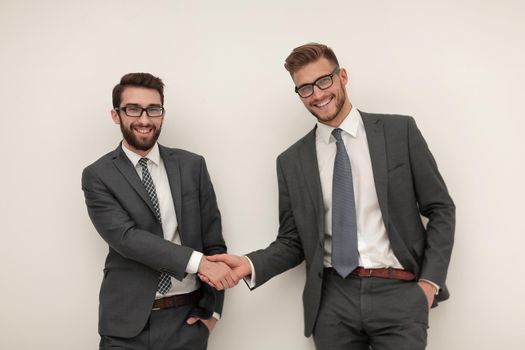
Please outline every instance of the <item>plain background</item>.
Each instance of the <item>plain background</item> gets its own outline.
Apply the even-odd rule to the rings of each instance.
[[[523,1],[259,1],[56,1],[0,0],[0,93],[2,113],[1,232],[0,349],[96,349],[98,293],[107,246],[95,231],[87,215],[80,185],[81,169],[117,146],[121,132],[110,120],[111,90],[125,72],[147,71],[159,76],[166,82],[166,116],[160,143],[191,150],[206,157],[223,216],[224,232],[230,252],[243,254],[271,243],[278,228],[275,157],[313,127],[314,122],[293,91],[293,85],[282,64],[293,47],[315,40],[332,46],[350,77],[348,92],[355,105],[365,111],[414,115],[437,161],[457,206],[456,242],[448,277],[452,298],[430,313],[429,350],[522,348],[525,310],[523,266],[525,225],[523,220],[524,176],[525,6]],[[300,265],[251,293],[243,284],[228,292],[223,317],[211,336],[209,349],[313,349],[312,339],[304,338],[301,293],[304,281],[304,266]]]

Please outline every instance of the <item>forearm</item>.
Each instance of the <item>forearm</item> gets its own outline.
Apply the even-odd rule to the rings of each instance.
[[[263,284],[273,277],[282,273],[300,264],[304,259],[302,248],[295,244],[288,244],[291,242],[284,242],[278,238],[277,240],[273,242],[265,249],[255,251],[246,255],[253,264],[253,268],[256,274],[256,282],[254,287],[257,287]]]
[[[448,220],[445,222],[438,223],[434,222],[430,219],[427,225],[426,236],[426,243],[420,276],[420,279],[426,279],[435,283],[441,286],[445,284],[446,277],[452,252],[454,239],[454,221]]]
[[[86,169],[82,177],[82,188],[84,192],[88,213],[97,231],[113,250],[124,257],[141,263],[155,270],[168,273],[181,281],[184,277],[186,268],[193,249],[181,246],[166,240],[162,236],[162,229],[153,216],[151,222],[145,219],[145,223],[141,229],[117,199],[96,176]],[[159,230],[155,233],[148,230]]]
[[[139,229],[135,227],[127,229],[117,229],[113,230],[103,229],[97,229],[102,237],[108,244],[113,249],[125,258],[133,260],[145,265],[157,271],[168,273],[179,280],[184,278],[191,257],[194,249],[176,244],[150,232]]]
[[[445,283],[447,271],[453,247],[455,226],[455,206],[437,166],[434,158],[429,149],[427,144],[416,125],[414,120],[410,118],[408,122],[409,145],[411,169],[413,175],[414,187],[418,205],[421,215],[428,218],[428,222],[426,226],[426,242],[420,278],[429,280],[441,286]]]
[[[281,164],[280,157],[277,160],[277,176],[279,192],[279,232],[275,241],[270,244],[266,249],[256,251],[249,254],[247,256],[253,264],[254,269],[257,274],[257,286],[262,285],[271,278],[281,273],[298,265],[304,258],[304,254],[302,244],[296,224],[285,173]]]

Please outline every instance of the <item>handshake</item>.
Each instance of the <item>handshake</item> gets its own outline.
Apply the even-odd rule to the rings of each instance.
[[[217,254],[219,255],[207,256],[203,256],[199,265],[197,276],[205,283],[218,290],[222,290],[234,287],[243,278],[251,274],[251,264],[245,256],[240,256],[225,254]]]

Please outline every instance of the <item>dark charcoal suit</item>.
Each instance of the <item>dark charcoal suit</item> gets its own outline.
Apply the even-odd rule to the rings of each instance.
[[[441,286],[436,303],[449,297],[445,281],[453,244],[455,220],[455,207],[426,143],[412,118],[405,116],[370,114],[361,112],[368,142],[377,195],[382,216],[393,252],[404,268],[414,273],[418,279],[427,279]],[[324,295],[323,288],[324,270],[323,266],[325,214],[316,151],[316,133],[315,128],[278,157],[277,162],[280,228],[276,239],[268,248],[247,254],[253,263],[256,274],[256,288],[272,278],[306,260],[306,283],[303,294],[305,325],[305,335],[310,336],[314,330]],[[429,218],[425,228],[420,215]],[[424,308],[421,296],[419,292],[418,302]]]
[[[136,170],[120,146],[83,170],[82,184],[89,215],[96,229],[109,246],[100,293],[99,322],[99,334],[115,337],[130,338],[136,336],[145,326],[151,313],[160,274],[165,271],[180,281],[186,276],[185,269],[194,250],[210,255],[227,252],[221,231],[221,219],[211,181],[202,157],[183,150],[167,148],[159,145],[160,156],[164,162],[174,203],[179,232],[182,244],[178,245],[164,239],[161,225],[157,219],[152,204]],[[224,295],[203,284],[204,295],[198,306],[191,309],[190,314],[208,319],[214,311],[221,313]]]

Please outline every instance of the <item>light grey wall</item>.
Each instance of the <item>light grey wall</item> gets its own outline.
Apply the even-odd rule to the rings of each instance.
[[[231,252],[244,253],[267,245],[275,237],[278,224],[275,157],[313,126],[314,121],[297,98],[282,62],[293,47],[315,40],[333,47],[350,76],[349,93],[354,104],[364,111],[413,114],[432,149],[458,208],[457,238],[448,280],[453,297],[430,314],[429,349],[515,349],[522,346],[525,285],[520,272],[524,260],[523,181],[524,166],[523,113],[525,70],[525,4],[521,1],[258,1],[135,1],[125,0],[59,1],[1,0],[0,5],[0,95],[2,111],[1,234],[0,349],[96,349],[98,341],[97,328],[98,291],[107,247],[88,220],[80,186],[81,169],[118,145],[120,131],[110,120],[111,89],[123,74],[133,71],[148,71],[165,79],[167,113],[161,143],[188,149],[206,156],[224,219],[224,234]],[[312,341],[303,337],[301,294],[304,281],[303,265],[251,293],[243,284],[228,293],[223,317],[211,337],[209,349],[313,349]]]

